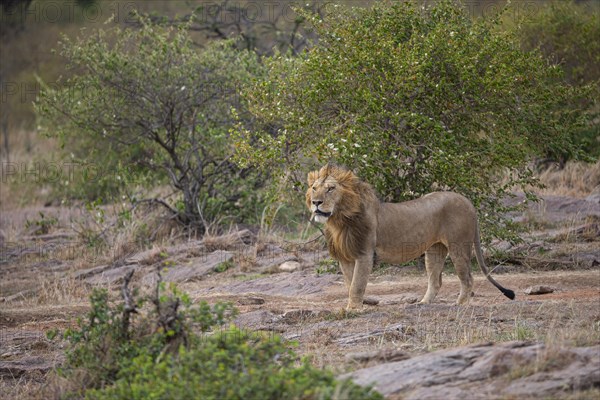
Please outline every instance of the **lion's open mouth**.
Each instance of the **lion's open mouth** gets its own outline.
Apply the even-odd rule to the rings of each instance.
[[[330,217],[331,216],[331,212],[324,212],[318,209],[314,211],[314,214],[318,216]]]

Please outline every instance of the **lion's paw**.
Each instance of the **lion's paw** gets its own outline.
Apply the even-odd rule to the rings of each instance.
[[[363,305],[361,301],[361,303],[355,303],[351,302],[350,304],[349,302],[346,308],[346,311],[359,311],[363,309]]]

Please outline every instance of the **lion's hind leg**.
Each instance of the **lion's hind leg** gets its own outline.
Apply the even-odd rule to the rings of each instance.
[[[436,243],[427,250],[425,254],[425,263],[428,276],[428,288],[426,293],[420,303],[426,304],[431,303],[435,298],[442,284],[442,272],[448,252],[447,247],[441,243]]]
[[[470,267],[472,243],[456,243],[450,245],[449,253],[456,270],[458,276],[461,283],[461,290],[457,302],[460,306],[469,302],[472,292],[473,286],[473,280]]]

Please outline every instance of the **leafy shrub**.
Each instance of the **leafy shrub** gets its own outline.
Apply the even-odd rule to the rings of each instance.
[[[380,394],[346,381],[337,381],[331,372],[315,368],[305,358],[299,362],[298,357],[279,336],[241,330],[232,326],[227,329],[220,328],[236,311],[229,305],[219,303],[211,307],[205,301],[194,307],[189,298],[172,287],[170,292],[165,291],[165,285],[160,283],[154,298],[150,299],[154,306],[132,319],[149,299],[133,302],[133,297],[127,293],[125,302],[116,306],[110,305],[106,290],[95,290],[91,297],[92,307],[85,320],[81,320],[77,329],[67,332],[66,336],[71,342],[66,361],[60,372],[71,384],[71,391],[65,396],[90,399],[188,399],[192,398],[213,399],[381,399]],[[128,291],[126,283],[122,290]]]
[[[41,235],[48,234],[52,227],[56,226],[58,223],[58,219],[53,216],[47,216],[42,212],[40,210],[39,215],[40,218],[36,220],[31,220],[27,219],[25,222],[25,229],[31,229],[35,235]]]
[[[223,325],[230,316],[235,314],[235,310],[229,305],[220,303],[210,307],[205,301],[194,307],[188,296],[181,294],[173,287],[167,292],[164,283],[160,283],[155,298],[143,298],[130,305],[130,309],[126,313],[126,304],[110,305],[107,290],[95,289],[90,298],[91,308],[85,319],[78,320],[78,328],[66,330],[65,336],[72,345],[67,354],[67,360],[60,372],[65,377],[77,380],[82,393],[89,389],[104,387],[116,381],[124,369],[130,366],[134,358],[144,354],[157,358],[165,351],[174,351],[182,342],[186,342],[188,333],[193,326],[203,333],[217,326]],[[155,306],[137,321],[133,321],[134,310],[140,309],[151,301]]]
[[[553,1],[546,4],[538,10],[525,18],[517,25],[512,27],[520,39],[523,47],[526,51],[539,50],[552,64],[560,65],[564,72],[564,78],[569,84],[577,86],[592,85],[596,91],[596,100],[600,95],[600,41],[600,10],[597,3],[580,4],[570,1]],[[598,122],[598,105],[590,101],[574,105],[589,111],[592,122],[587,126],[573,132],[573,141],[583,149],[586,154],[597,160],[600,156],[600,122]],[[558,154],[562,159],[568,158],[569,154]]]
[[[204,338],[198,338],[199,342],[193,344],[187,349],[182,347],[176,355],[168,355],[159,360],[148,354],[143,354],[133,359],[130,366],[122,371],[121,378],[112,386],[105,389],[92,391],[87,394],[88,399],[145,399],[149,398],[172,399],[325,399],[338,397],[345,399],[374,399],[382,397],[347,381],[337,382],[331,372],[315,369],[306,359],[296,366],[296,355],[277,337],[266,337],[258,333],[253,333],[232,328]]]
[[[554,64],[560,64],[565,73],[565,78],[569,83],[579,85],[600,80],[600,40],[600,10],[596,4],[576,4],[573,0],[548,2],[534,12],[525,16],[515,28],[525,49],[529,51],[537,49]]]
[[[121,193],[125,190],[133,195],[137,185],[148,186],[167,181],[180,196],[178,200],[160,203],[169,207],[181,222],[203,230],[223,212],[243,217],[247,209],[252,213],[260,202],[256,189],[261,186],[264,175],[254,173],[252,169],[239,167],[230,160],[233,150],[228,139],[228,133],[233,121],[231,109],[235,105],[238,118],[245,119],[244,105],[239,101],[238,90],[240,85],[261,76],[262,67],[255,53],[237,50],[230,41],[214,43],[201,50],[194,46],[185,26],[176,29],[157,26],[143,20],[139,29],[117,29],[99,32],[82,39],[64,39],[61,54],[68,59],[73,75],[59,86],[45,88],[36,108],[48,133],[61,138],[70,162],[86,165],[94,172],[94,179],[84,176],[69,185],[92,200],[101,195],[106,201],[110,194]]]
[[[252,164],[275,171],[288,183],[303,187],[305,171],[332,160],[348,166],[373,185],[385,201],[407,200],[435,190],[455,190],[469,197],[480,212],[484,238],[499,237],[517,240],[511,223],[502,216],[508,210],[501,201],[515,187],[525,191],[536,181],[526,163],[533,155],[551,152],[573,152],[568,132],[582,122],[582,114],[572,101],[585,95],[577,89],[562,83],[560,69],[549,65],[539,52],[523,52],[514,34],[497,29],[498,20],[472,19],[459,2],[441,1],[430,7],[421,8],[418,2],[392,2],[366,9],[350,9],[333,5],[325,20],[313,15],[305,16],[320,36],[317,45],[296,59],[281,54],[268,60],[269,77],[243,91],[258,122],[249,128],[241,121],[236,130],[239,163]]]

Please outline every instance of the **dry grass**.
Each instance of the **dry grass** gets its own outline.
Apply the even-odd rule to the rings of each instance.
[[[234,255],[234,261],[239,267],[241,272],[246,273],[252,271],[257,265],[257,257],[253,254],[246,254],[243,253]]]
[[[243,241],[240,238],[236,233],[231,231],[227,234],[223,235],[219,235],[207,234],[203,236],[202,242],[208,252],[211,252],[219,250],[237,250],[239,247],[244,245]]]
[[[0,379],[0,394],[4,399],[35,400],[47,400],[47,397],[42,393],[46,385],[46,381],[45,376],[41,375],[35,378],[22,376],[14,380],[6,379]]]
[[[90,292],[90,288],[79,280],[72,277],[62,278],[55,277],[54,279],[44,280],[36,293],[34,300],[37,305],[50,305],[73,304],[77,304],[85,301],[88,299]]]
[[[550,167],[539,175],[540,181],[544,184],[545,188],[539,191],[540,194],[546,194],[568,196],[583,198],[595,191],[600,190],[600,160],[595,163],[568,162],[564,168],[560,169],[555,166]]]
[[[378,306],[376,310],[363,312],[351,319],[333,318],[329,315],[312,321],[305,321],[290,328],[291,332],[310,332],[311,323],[320,326],[311,334],[301,336],[301,348],[315,357],[314,362],[318,365],[335,365],[341,372],[353,367],[343,357],[346,352],[401,349],[414,355],[443,349],[488,342],[529,341],[544,342],[547,349],[531,367],[519,372],[519,377],[560,367],[562,350],[574,346],[590,346],[600,344],[600,314],[591,306],[595,302],[590,299],[585,301],[522,301],[515,303],[483,304],[479,300],[476,305],[464,307],[450,306],[438,303],[430,306],[411,305],[403,306]],[[384,335],[379,335],[342,348],[334,344],[339,337],[353,333],[366,333],[378,327],[390,326],[399,322],[403,325],[401,329]]]
[[[536,339],[544,343],[544,347],[533,362],[511,370],[509,376],[511,380],[518,379],[539,373],[549,372],[566,367],[571,364],[576,356],[568,349],[572,347],[580,347],[591,346],[600,344],[600,321],[595,321],[591,322],[581,319],[580,310],[576,309],[580,306],[572,302],[568,305],[567,312],[556,313],[547,327],[546,334]],[[544,311],[540,306],[538,318],[544,316]],[[566,324],[564,323],[566,319],[572,319]]]

